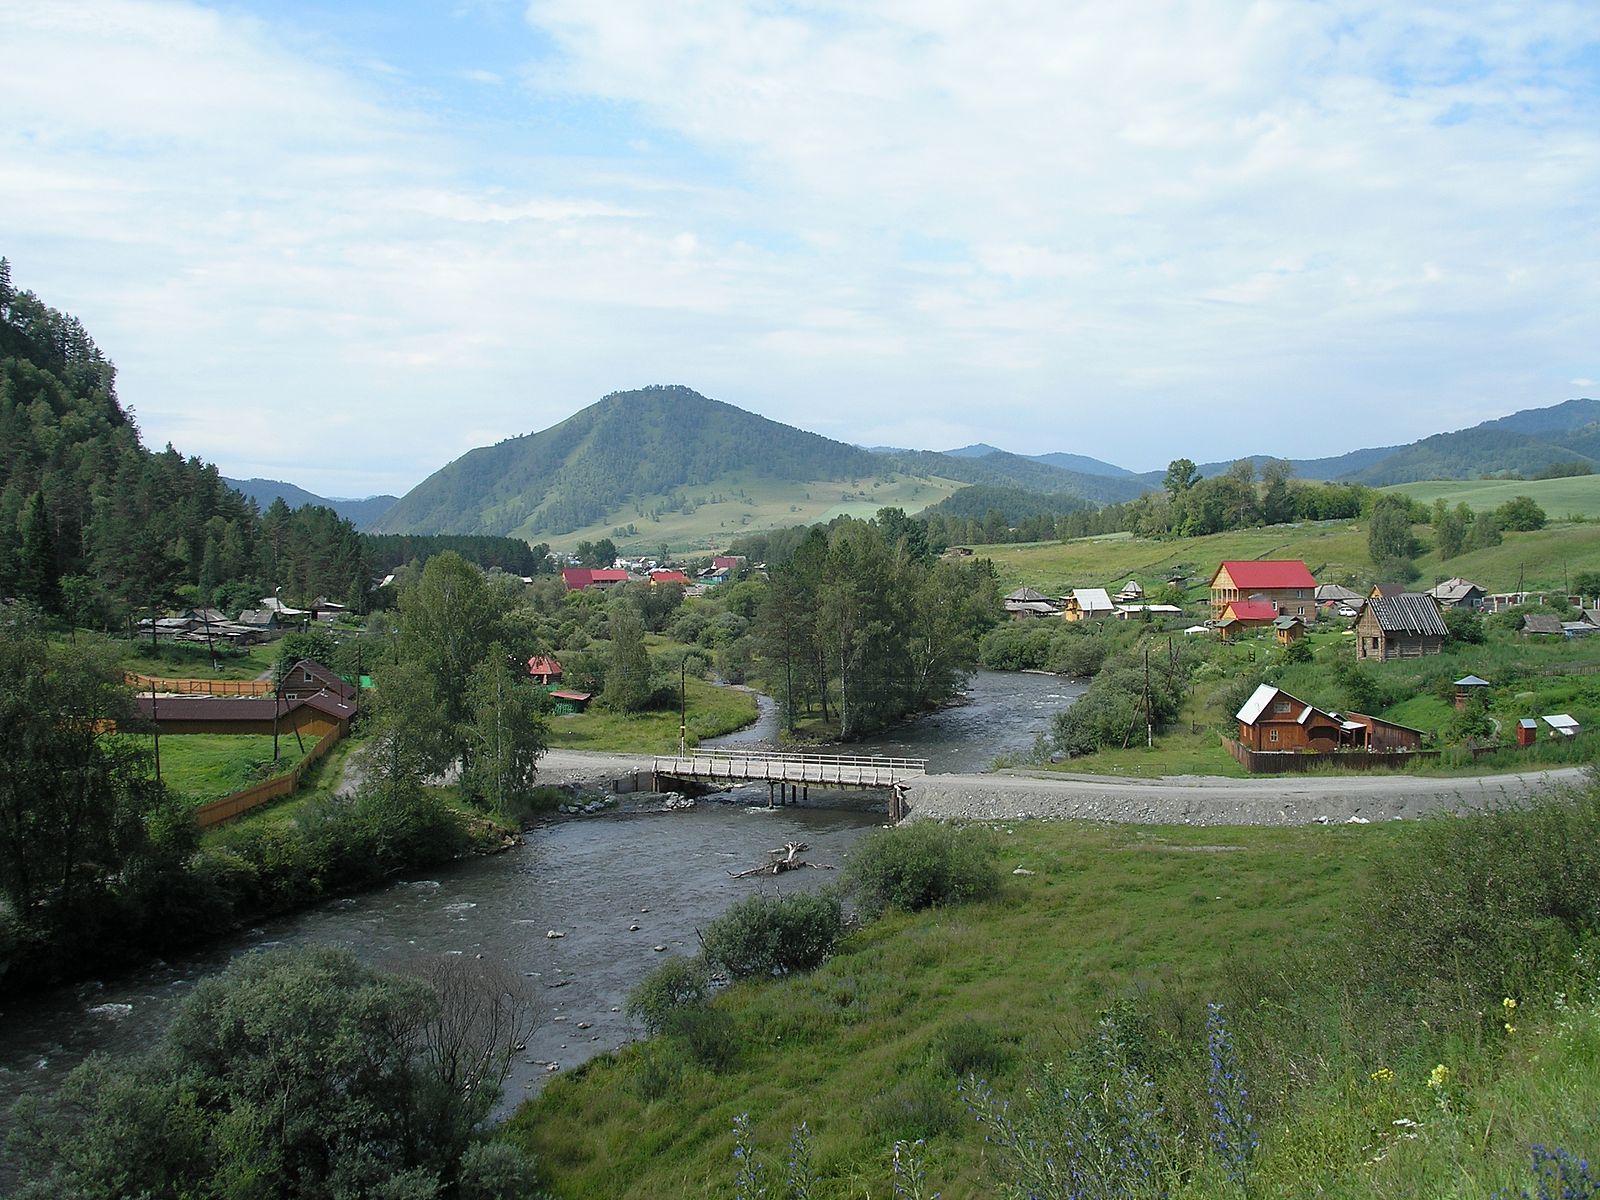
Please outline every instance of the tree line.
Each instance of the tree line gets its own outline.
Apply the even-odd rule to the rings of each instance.
[[[142,447],[136,425],[115,396],[115,370],[77,320],[11,284],[9,263],[0,257],[0,595],[20,597],[79,624],[114,626],[180,598],[232,608],[255,603],[279,586],[299,600],[326,594],[364,612],[371,573],[367,548],[353,526],[325,508],[291,510],[279,500],[264,513],[223,482],[215,466],[167,447],[155,454]]]

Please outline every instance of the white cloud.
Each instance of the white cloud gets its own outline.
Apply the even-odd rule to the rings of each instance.
[[[538,0],[527,7],[527,62],[518,67],[500,4],[459,3],[447,19],[421,7],[406,20],[491,23],[497,56],[427,70],[392,46],[338,46],[326,31],[166,0],[1,5],[0,210],[17,281],[78,314],[112,357],[149,438],[213,457],[231,474],[277,474],[335,494],[405,486],[470,446],[548,425],[610,390],[679,381],[718,397],[846,440],[944,446],[971,441],[1091,453],[1136,467],[1257,450],[1306,455],[1411,436],[1562,398],[1600,336],[1599,121],[1593,72],[1563,55],[1600,42],[1598,10],[1575,4],[1435,9],[1326,3],[1087,6],[887,0],[874,4]],[[1285,407],[1318,420],[1273,421]]]

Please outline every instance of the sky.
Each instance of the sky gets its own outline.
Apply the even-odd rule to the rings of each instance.
[[[1600,391],[1600,5],[1589,3],[1165,2],[594,0],[236,0],[0,0],[0,245],[18,286],[79,317],[119,371],[119,393],[147,440],[215,461],[227,476],[283,478],[326,496],[401,493],[467,449],[548,427],[611,392],[668,382],[846,442],[940,449],[982,441],[1020,453],[1077,452],[1139,470],[1262,452],[1304,458],[1397,442]]]

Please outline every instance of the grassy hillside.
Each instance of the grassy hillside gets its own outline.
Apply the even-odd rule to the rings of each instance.
[[[1134,577],[1147,587],[1163,582],[1170,570],[1187,571],[1193,596],[1199,597],[1218,563],[1224,559],[1297,558],[1305,560],[1319,582],[1373,582],[1373,567],[1367,548],[1364,522],[1332,522],[1226,532],[1199,538],[1159,541],[1120,534],[1061,543],[977,547],[975,553],[991,558],[1005,587],[1026,584],[1052,595],[1070,587],[1105,586]],[[1558,524],[1538,531],[1506,534],[1503,544],[1442,561],[1431,548],[1417,560],[1424,586],[1456,574],[1472,579],[1491,591],[1513,590],[1521,579],[1525,589],[1561,588],[1566,577],[1581,570],[1600,570],[1600,524]]]
[[[1544,914],[1584,893],[1598,863],[1589,835],[1600,815],[1588,801],[1548,816],[1301,829],[1171,828],[1020,822],[999,831],[1004,884],[994,900],[868,922],[814,973],[728,987],[705,1018],[565,1073],[516,1115],[504,1132],[535,1152],[560,1199],[802,1194],[820,1199],[889,1196],[894,1145],[915,1143],[925,1163],[925,1188],[900,1177],[892,1195],[970,1198],[1002,1195],[1005,1130],[980,1124],[958,1088],[974,1074],[1011,1102],[1012,1121],[1047,1107],[1036,1152],[1094,1170],[1101,1132],[1117,1183],[1075,1195],[1408,1197],[1517,1195],[1535,1142],[1593,1157],[1600,1090],[1600,1002],[1593,953],[1571,936],[1593,919],[1551,920]],[[1257,1145],[1242,1189],[1210,1154],[1206,1003],[1223,1004],[1234,1038],[1214,1055],[1240,1067]],[[773,1163],[770,1191],[734,1186],[733,1121],[747,1115],[757,1157]],[[1144,1174],[1110,1113],[1140,1109],[1170,1175]],[[803,1194],[783,1188],[789,1130],[807,1122],[815,1177]],[[1574,875],[1529,898],[1527,887],[1564,828],[1578,838],[1562,865]],[[1108,1013],[1121,1066],[1095,1073],[1097,1022]],[[1080,1133],[1075,1157],[1063,1131],[1072,1121]]]
[[[759,477],[746,472],[732,472],[679,492],[688,504],[657,514],[669,497],[665,493],[642,496],[609,509],[604,518],[548,540],[555,549],[570,548],[582,540],[610,537],[624,555],[656,551],[664,541],[674,554],[725,548],[734,536],[830,520],[842,514],[865,519],[887,505],[914,512],[945,499],[967,485],[955,480],[914,476],[886,470],[879,463],[879,474],[842,480],[785,481]],[[614,531],[631,526],[635,533],[620,535]]]
[[[1463,502],[1476,512],[1492,509],[1517,496],[1530,496],[1542,507],[1550,518],[1558,520],[1576,516],[1586,518],[1600,517],[1600,474],[1547,480],[1434,480],[1395,485],[1381,490],[1402,493],[1428,505],[1441,498],[1451,507]]]

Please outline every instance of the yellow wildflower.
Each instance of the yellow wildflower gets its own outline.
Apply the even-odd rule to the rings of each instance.
[[[1447,1086],[1451,1078],[1452,1073],[1449,1067],[1442,1063],[1437,1065],[1430,1073],[1427,1086],[1433,1089],[1442,1089]]]
[[[1514,1034],[1516,1030],[1516,1026],[1509,1022],[1504,1023],[1504,1031],[1509,1035]]]
[[[1517,1008],[1517,1001],[1513,998],[1507,997],[1502,1000],[1502,1006],[1508,1015]]]
[[[1369,1077],[1372,1082],[1385,1083],[1392,1081],[1395,1077],[1393,1071],[1386,1067],[1382,1067],[1371,1073]]]

